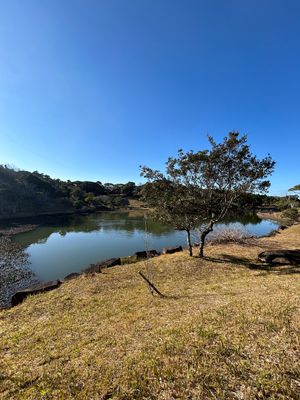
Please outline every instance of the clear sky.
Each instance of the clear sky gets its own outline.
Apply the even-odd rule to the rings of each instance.
[[[161,169],[168,156],[176,154],[178,148],[198,150],[207,147],[207,133],[220,140],[232,129],[247,134],[253,152],[261,157],[270,153],[277,162],[276,171],[273,175],[271,193],[284,194],[288,188],[300,182],[300,0],[293,0],[33,0],[0,0],[0,163],[9,163],[23,169],[40,171],[62,179],[100,180],[104,182],[140,181],[139,164]]]

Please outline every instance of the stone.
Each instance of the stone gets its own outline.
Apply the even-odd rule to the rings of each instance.
[[[135,252],[134,255],[136,259],[146,259],[147,257],[147,252],[145,251],[137,251],[139,252]]]
[[[80,274],[75,272],[73,273],[71,273],[66,276],[65,276],[63,280],[66,281],[71,280],[78,277],[79,275],[80,277]]]
[[[164,248],[163,250],[163,254],[172,254],[178,252],[183,251],[183,250],[182,246],[178,246],[176,247],[172,247]]]
[[[147,252],[150,257],[155,257],[160,255],[160,254],[157,250],[153,249],[155,250],[150,250]]]
[[[109,268],[114,266],[121,265],[121,259],[119,258],[113,258],[95,264],[91,264],[90,266],[83,270],[83,272],[87,274],[100,273],[103,268]]]
[[[150,250],[148,251],[143,251],[135,252],[134,255],[138,260],[143,259],[147,259],[149,257],[154,257],[160,255],[158,254],[160,253],[155,250]]]
[[[40,284],[36,285],[23,290],[17,292],[12,296],[11,303],[12,306],[15,306],[23,302],[24,299],[30,295],[32,295],[43,292],[49,291],[55,289],[59,287],[61,283],[58,279],[54,281],[47,282]]]
[[[108,268],[121,265],[121,259],[119,258],[112,258],[107,260],[106,260],[100,263],[99,265],[103,268]]]
[[[83,272],[86,274],[100,273],[101,271],[100,264],[90,264],[90,266],[84,269]]]
[[[273,263],[276,264],[285,264],[300,265],[300,250],[276,250],[272,251],[268,251],[262,252],[258,255],[258,259],[263,262],[271,264]]]

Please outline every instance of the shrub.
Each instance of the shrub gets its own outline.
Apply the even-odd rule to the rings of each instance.
[[[282,216],[287,219],[291,221],[296,221],[298,217],[298,210],[294,208],[290,208],[282,212]]]
[[[246,239],[249,239],[250,235],[249,234],[246,230],[239,227],[227,227],[216,231],[212,233],[211,234],[209,238],[209,242],[215,244],[227,243],[231,242],[236,243],[245,243]]]
[[[278,210],[282,211],[286,210],[290,208],[290,202],[288,198],[287,197],[283,197],[281,198],[276,201],[276,206],[280,209]]]

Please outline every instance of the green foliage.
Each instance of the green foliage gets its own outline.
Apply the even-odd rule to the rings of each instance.
[[[184,153],[180,148],[177,159],[170,157],[167,162],[165,174],[147,167],[141,167],[141,175],[148,180],[142,189],[142,194],[149,205],[154,208],[156,217],[165,223],[169,223],[178,229],[185,229],[189,235],[190,230],[195,228],[200,221],[204,224],[200,242],[204,244],[205,237],[213,228],[213,224],[224,217],[227,213],[245,193],[265,193],[271,183],[266,179],[273,171],[275,163],[269,155],[262,160],[258,160],[250,151],[246,136],[239,137],[239,132],[230,132],[221,143],[216,143],[213,138],[209,136],[210,149]]]
[[[290,191],[294,191],[292,192],[300,191],[300,184],[299,184],[297,185],[296,185],[293,187],[288,190]]]
[[[72,203],[73,203],[74,208],[78,210],[84,207],[85,204],[84,201],[78,199],[74,199]]]
[[[104,186],[103,186],[101,182],[97,182],[83,181],[84,182],[79,181],[75,181],[74,184],[84,192],[91,193],[96,196],[106,194],[106,190]]]
[[[288,190],[293,192],[293,194],[286,196],[277,198],[274,203],[279,209],[281,211],[291,208],[299,207],[300,205],[300,201],[296,192],[290,189]]]
[[[95,203],[96,199],[95,195],[92,193],[87,193],[87,194],[84,199],[85,202],[89,204],[91,204]]]
[[[282,215],[283,217],[292,221],[296,221],[298,219],[299,213],[298,215],[298,210],[294,208],[290,208],[283,211]]]
[[[35,215],[45,213],[61,213],[81,210],[85,211],[102,210],[114,208],[128,204],[124,192],[129,196],[135,192],[136,188],[134,182],[129,182],[124,185],[119,184],[117,185],[112,184],[104,185],[100,182],[80,181],[73,182],[69,181],[64,182],[58,179],[53,179],[48,176],[37,171],[32,172],[16,170],[9,167],[0,165],[0,217],[10,217],[28,215]],[[119,200],[115,200],[115,196],[120,196]]]
[[[279,197],[275,203],[279,210],[282,211],[286,210],[290,208],[290,203],[289,198],[285,197],[281,197],[280,199]]]
[[[128,199],[125,197],[120,196],[116,196],[112,198],[112,202],[115,207],[126,207],[129,203]]]
[[[131,197],[135,196],[136,192],[136,186],[134,182],[129,182],[125,184],[124,184],[122,188],[121,189],[121,193],[127,196]]]
[[[291,207],[300,206],[300,184],[299,184],[289,189],[289,192],[292,192],[292,194],[293,195],[289,196]]]

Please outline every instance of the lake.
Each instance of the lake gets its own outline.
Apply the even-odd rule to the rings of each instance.
[[[90,264],[110,258],[130,255],[146,248],[161,251],[163,247],[181,245],[186,246],[186,237],[184,231],[176,231],[171,227],[149,220],[146,234],[143,214],[138,212],[107,212],[99,214],[45,217],[26,220],[26,223],[37,223],[41,225],[33,231],[18,234],[13,239],[25,247],[30,256],[31,268],[40,280],[45,281],[60,279],[72,272],[79,272]],[[225,226],[237,226],[247,230],[250,235],[263,236],[268,234],[279,226],[276,223],[268,220],[262,220],[255,215],[233,219],[218,225],[217,229],[221,229]]]

